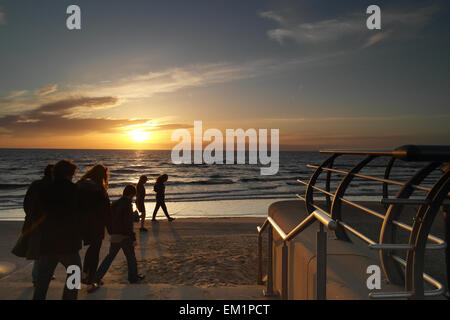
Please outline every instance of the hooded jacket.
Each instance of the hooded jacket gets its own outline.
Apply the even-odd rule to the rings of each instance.
[[[133,220],[132,200],[123,196],[121,198],[113,202],[111,206],[109,223],[108,224],[108,233],[111,235],[115,235],[120,234],[129,237],[132,241],[136,241],[136,237],[134,231],[133,224]]]

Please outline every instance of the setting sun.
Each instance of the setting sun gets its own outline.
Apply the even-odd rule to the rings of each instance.
[[[150,137],[150,133],[142,130],[143,129],[138,129],[131,131],[128,133],[134,141],[139,143],[146,142]]]

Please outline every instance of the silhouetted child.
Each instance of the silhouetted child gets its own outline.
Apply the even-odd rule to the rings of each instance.
[[[156,193],[156,203],[155,208],[153,214],[152,221],[156,221],[156,215],[160,207],[163,209],[164,213],[170,222],[171,221],[175,220],[175,218],[170,217],[168,213],[167,208],[165,204],[165,187],[164,183],[168,180],[168,175],[166,174],[161,174],[156,180],[156,182],[154,186],[154,190]]]
[[[120,249],[123,251],[126,257],[128,268],[128,281],[131,283],[137,283],[145,277],[138,274],[136,258],[134,248],[137,244],[135,234],[133,230],[133,219],[132,200],[136,193],[136,188],[132,185],[127,185],[124,190],[121,198],[113,202],[111,208],[111,216],[108,225],[108,231],[110,235],[110,239],[111,243],[108,255],[105,257],[97,271],[95,277],[95,282],[88,288],[88,292],[92,292],[99,288],[102,283],[102,279],[106,273]]]

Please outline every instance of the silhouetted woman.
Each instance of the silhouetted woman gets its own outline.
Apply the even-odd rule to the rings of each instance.
[[[163,174],[157,177],[156,182],[154,186],[154,190],[156,193],[156,203],[155,208],[153,214],[152,221],[156,221],[156,215],[160,207],[163,209],[164,213],[170,222],[171,221],[175,220],[175,218],[170,217],[168,213],[167,208],[165,204],[165,187],[164,183],[168,180],[168,176],[167,174]]]
[[[137,191],[136,198],[136,204],[137,210],[142,214],[140,215],[141,221],[141,226],[139,230],[142,231],[146,232],[147,230],[144,226],[145,222],[146,212],[145,205],[145,201],[146,191],[144,185],[148,180],[148,178],[144,175],[143,174],[140,178],[138,183],[136,187]]]
[[[104,231],[106,226],[110,208],[110,202],[107,191],[108,187],[109,173],[108,168],[101,164],[98,164],[89,169],[80,179],[77,183],[79,194],[80,207],[83,218],[82,236],[84,244],[89,246],[85,254],[83,265],[83,274],[82,283],[91,284],[94,280],[99,261],[99,254],[105,233]]]

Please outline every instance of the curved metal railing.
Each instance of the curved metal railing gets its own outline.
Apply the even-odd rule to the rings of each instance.
[[[282,260],[282,298],[287,298],[287,243],[316,220],[321,222],[317,240],[317,299],[326,298],[326,238],[323,231],[324,225],[335,232],[337,239],[350,242],[347,231],[367,243],[371,249],[379,250],[380,263],[388,282],[405,286],[405,292],[370,292],[370,298],[403,298],[420,299],[426,296],[439,296],[446,290],[441,283],[424,272],[425,250],[445,249],[446,245],[445,241],[429,233],[440,206],[449,206],[450,176],[449,164],[442,169],[443,164],[450,161],[450,146],[426,146],[406,145],[392,151],[366,150],[328,150],[320,152],[331,154],[320,166],[306,165],[314,170],[308,182],[299,179],[298,182],[306,186],[305,196],[297,195],[297,197],[305,202],[308,217],[304,220],[287,235],[283,231],[272,218],[268,217],[264,224],[258,228],[258,241],[259,263],[258,282],[262,284],[262,258],[261,235],[265,228],[269,225],[268,269],[267,294],[273,294],[272,255],[272,228],[278,233],[283,241]],[[346,192],[354,178],[383,183],[381,203],[385,209],[384,214],[368,208],[345,197]],[[378,243],[344,222],[342,216],[342,202],[383,221]],[[399,160],[409,162],[429,162],[418,170],[405,182],[389,179],[395,162]],[[382,157],[390,157],[384,172],[384,177],[380,178],[359,173],[372,161]],[[336,158],[347,155],[361,155],[363,159],[347,171],[333,168]],[[405,208],[410,205],[418,206],[412,227],[398,220]],[[396,242],[399,229],[407,230],[410,234],[408,243],[400,244]],[[430,188],[421,184],[433,173],[441,168],[442,172]],[[326,208],[322,208],[314,202],[314,190],[324,195]],[[331,193],[331,179],[332,173],[343,176],[335,191]],[[326,173],[325,189],[315,186],[321,173]],[[389,197],[389,185],[401,187],[393,199]],[[406,250],[406,259],[399,257],[395,251]],[[425,192],[425,196],[418,198],[411,198],[418,191]],[[425,291],[424,282],[430,283],[435,289]]]

